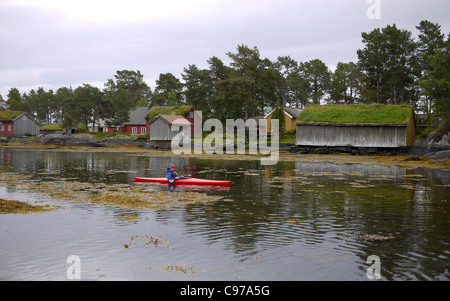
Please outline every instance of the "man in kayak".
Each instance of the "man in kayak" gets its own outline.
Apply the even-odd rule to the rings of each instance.
[[[169,182],[172,183],[176,180],[179,179],[183,179],[183,177],[178,175],[175,171],[175,165],[171,163],[167,169],[167,174],[166,176]]]

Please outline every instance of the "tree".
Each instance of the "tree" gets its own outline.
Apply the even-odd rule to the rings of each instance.
[[[64,118],[65,108],[70,102],[70,98],[73,92],[73,90],[70,86],[70,88],[64,87],[60,87],[56,92],[54,96],[54,102],[55,110],[54,115],[56,119],[57,123],[63,123]]]
[[[363,102],[366,103],[382,103],[381,89],[383,77],[384,64],[386,59],[382,45],[384,37],[381,32],[381,29],[377,28],[369,33],[361,33],[362,41],[365,45],[364,49],[357,50],[358,60],[358,65],[364,74],[365,80],[365,84],[362,90]]]
[[[27,108],[19,91],[17,88],[12,88],[8,91],[6,103],[6,107],[8,110],[17,111],[27,111]]]
[[[445,35],[441,31],[441,26],[435,23],[426,20],[419,22],[419,26],[415,26],[419,31],[417,47],[418,59],[420,67],[424,71],[432,69],[430,59],[435,55],[436,51],[442,50],[445,46]]]
[[[275,87],[276,75],[271,61],[267,59],[261,59],[257,46],[252,49],[245,45],[238,45],[236,53],[227,52],[227,56],[231,59],[229,77],[217,84],[221,87],[219,98],[233,108],[234,115],[229,118],[244,118],[255,117],[258,113],[263,112],[267,106],[273,106],[275,99]],[[229,89],[233,90],[224,90],[224,88]]]
[[[267,108],[272,108],[276,105],[277,97],[277,91],[278,77],[273,64],[270,60],[266,58],[261,62],[260,67],[260,78],[258,82],[257,89],[257,96],[259,108],[259,114],[268,112]]]
[[[221,116],[223,112],[226,108],[225,109],[223,105],[218,99],[219,95],[221,92],[220,88],[221,82],[227,80],[230,76],[231,68],[225,65],[222,60],[214,56],[207,61],[209,65],[209,75],[211,79],[212,87],[212,91],[211,96],[209,100],[210,116],[215,117]]]
[[[112,79],[108,79],[104,86],[103,93],[103,101],[104,106],[100,111],[100,118],[103,118],[108,126],[116,126],[129,121],[129,114],[130,110],[134,107],[134,103],[131,99],[131,96],[123,85],[117,85]]]
[[[421,92],[423,99],[423,104],[420,108],[428,114],[430,114],[433,106],[433,100],[427,92],[431,91],[428,89],[423,89],[426,85],[425,80],[433,80],[430,75],[433,71],[434,66],[432,62],[437,52],[442,51],[445,45],[444,39],[445,35],[441,33],[441,26],[437,24],[426,21],[421,21],[419,26],[415,26],[419,30],[418,41],[417,46],[418,63],[420,67],[421,77],[420,81],[421,81],[420,87],[422,88]]]
[[[103,95],[104,93],[103,101],[97,104],[96,112],[98,113],[98,117],[105,119],[109,126],[122,124],[129,121],[129,112],[137,106],[148,106],[151,95],[151,88],[143,81],[143,75],[138,71],[122,70],[117,72],[114,76],[115,80],[109,78],[104,85]]]
[[[274,110],[271,117],[272,120],[277,119],[279,120],[279,128],[281,131],[285,131],[285,120],[283,107],[282,105],[281,107],[279,102],[277,102]]]
[[[362,74],[356,64],[352,62],[346,63],[339,62],[335,71],[331,76],[329,102],[338,103],[351,104],[359,102],[359,94],[361,87]]]
[[[369,33],[362,33],[363,43],[365,44],[365,48],[358,50],[358,65],[363,73],[365,78],[365,83],[361,92],[365,102],[370,103],[387,103],[391,104],[404,103],[414,103],[417,98],[417,94],[414,84],[414,80],[417,75],[417,57],[415,54],[416,44],[411,37],[411,32],[397,29],[396,24],[380,29],[378,28]]]
[[[444,48],[435,50],[434,55],[429,57],[430,68],[426,70],[422,79],[419,83],[427,95],[434,100],[433,108],[437,116],[443,118],[445,121],[447,126],[450,126],[450,34],[445,43]]]
[[[213,81],[211,77],[211,71],[206,69],[200,69],[195,65],[188,65],[188,68],[184,68],[184,72],[182,76],[184,83],[185,90],[184,91],[185,98],[187,103],[193,106],[197,110],[201,110],[205,112],[205,116],[209,115],[211,111],[211,99],[214,94],[214,88]]]
[[[278,77],[277,88],[277,98],[281,100],[281,106],[285,106],[287,104],[291,104],[293,101],[292,96],[291,90],[292,92],[292,83],[290,75],[294,72],[296,72],[297,66],[298,68],[298,63],[289,56],[279,56],[274,64],[274,69]]]
[[[0,111],[5,110],[6,108],[6,102],[4,100],[2,95],[0,93]]]
[[[219,92],[216,97],[216,101],[220,108],[216,117],[222,121],[229,119],[246,118],[246,113],[248,113],[248,110],[251,105],[251,92],[247,81],[238,76],[230,76],[230,77],[217,83],[217,87]],[[256,107],[256,106],[253,102],[253,106]]]
[[[40,122],[46,123],[51,122],[51,116],[55,109],[54,102],[54,95],[53,90],[45,91],[43,87],[39,87],[36,92],[33,88],[27,95],[25,92],[23,97],[25,104],[26,102],[27,111],[35,116],[37,120],[42,121]]]
[[[73,127],[81,123],[85,125],[87,129],[90,122],[95,123],[98,113],[99,107],[103,99],[103,94],[98,88],[94,87],[89,84],[84,84],[75,89],[75,90],[70,96],[67,103],[65,105],[63,124],[64,127],[69,128]]]
[[[240,102],[240,106],[242,109],[242,113],[235,117],[244,117],[246,120],[249,116],[254,117],[258,106],[257,93],[257,87],[260,76],[258,68],[261,62],[259,50],[256,46],[252,49],[245,45],[238,45],[237,49],[237,53],[228,52],[227,55],[231,60],[230,66],[234,68],[230,73],[229,84],[229,88],[235,89],[235,94],[231,99]]]
[[[127,70],[122,70],[120,71],[116,71],[116,75],[114,76],[116,80],[115,85],[117,89],[122,89],[126,91],[128,95],[127,99],[131,102],[131,106],[134,107],[138,104],[137,103],[143,100],[148,102],[151,96],[151,90],[149,86],[145,82],[142,75],[139,70],[135,71]]]
[[[299,67],[300,73],[306,80],[308,80],[311,86],[311,95],[313,104],[320,104],[321,99],[325,94],[329,87],[330,79],[330,71],[324,62],[318,59],[316,59],[303,63],[301,63]]]
[[[158,79],[156,81],[156,86],[154,94],[152,98],[152,103],[158,105],[171,105],[173,106],[182,104],[182,90],[183,86],[179,79],[175,77],[172,73],[166,73],[164,74],[160,74]]]
[[[289,82],[291,98],[291,106],[298,108],[303,108],[309,103],[309,99],[311,99],[312,91],[312,87],[308,79],[304,76],[303,71],[298,68],[296,70],[288,75],[287,80]]]

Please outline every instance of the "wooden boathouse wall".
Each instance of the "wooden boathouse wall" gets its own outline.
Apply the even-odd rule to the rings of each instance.
[[[408,116],[404,119],[394,123],[341,123],[309,121],[305,122],[300,120],[297,124],[296,135],[296,146],[321,146],[340,147],[344,146],[376,148],[397,148],[411,146],[415,138],[415,131],[416,127],[414,113],[411,107],[404,110],[409,110]],[[365,114],[370,114],[370,111],[366,111]],[[389,110],[389,105],[384,108]],[[327,110],[326,106],[321,110]],[[347,107],[351,110],[350,106]]]
[[[297,124],[296,141],[296,145],[313,146],[341,146],[364,147],[396,147],[410,146],[414,140],[413,130],[404,124],[379,125],[357,124],[321,124],[302,123]]]

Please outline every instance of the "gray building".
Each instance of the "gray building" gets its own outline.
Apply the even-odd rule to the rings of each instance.
[[[297,122],[296,139],[295,144],[298,146],[325,146],[338,147],[343,146],[360,147],[383,148],[396,148],[409,146],[414,142],[415,136],[415,119],[412,107],[404,105],[335,105],[315,106],[311,105],[306,107],[304,111],[300,114]],[[395,109],[396,115],[387,119],[383,119],[384,115],[388,115]],[[352,120],[343,122],[339,120]]]
[[[10,111],[3,111],[0,115],[0,135],[15,135],[19,136],[23,135],[34,136],[39,134],[40,130],[40,126],[38,122],[29,114],[24,112]]]
[[[166,148],[170,148],[172,139],[183,130],[188,133],[190,133],[190,128],[193,126],[187,119],[180,115],[163,115],[161,114],[149,120],[150,134],[150,140],[155,142],[156,147]],[[172,125],[179,126],[177,131],[172,131]],[[189,126],[189,130],[185,128]]]

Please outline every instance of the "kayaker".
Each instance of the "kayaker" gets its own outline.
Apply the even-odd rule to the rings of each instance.
[[[183,177],[178,175],[175,171],[175,165],[171,163],[167,169],[167,174],[166,176],[169,182],[171,183],[176,180],[178,179],[182,179]]]

